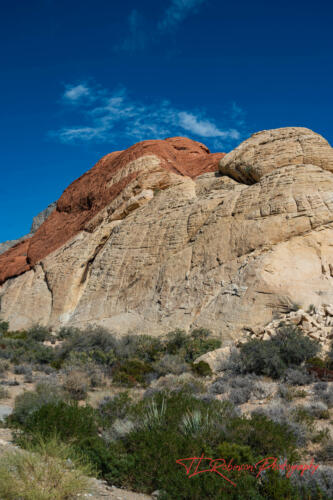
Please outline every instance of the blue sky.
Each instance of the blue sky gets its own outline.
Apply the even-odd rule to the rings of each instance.
[[[18,0],[14,2],[2,2],[0,24],[1,49],[0,54],[1,73],[0,86],[1,122],[0,160],[1,164],[0,241],[18,237],[28,232],[32,217],[59,197],[68,184],[92,166],[103,155],[111,151],[123,149],[140,140],[182,135],[204,142],[212,151],[228,151],[257,130],[288,126],[306,126],[320,133],[333,144],[332,99],[333,77],[332,52],[332,3],[327,1],[307,2],[296,0],[287,2],[200,0],[131,1],[79,0]]]

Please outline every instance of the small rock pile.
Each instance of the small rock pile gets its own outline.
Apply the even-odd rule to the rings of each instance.
[[[324,304],[318,307],[312,306],[306,311],[299,309],[295,311],[292,311],[279,318],[272,321],[264,327],[257,330],[248,329],[246,335],[245,339],[240,340],[236,345],[239,346],[246,340],[249,338],[258,338],[266,341],[276,334],[276,330],[282,322],[288,325],[296,325],[307,335],[320,343],[325,352],[329,349],[333,335],[333,304]]]

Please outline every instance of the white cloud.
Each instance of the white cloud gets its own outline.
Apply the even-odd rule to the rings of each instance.
[[[196,116],[191,113],[187,112],[179,112],[178,114],[180,126],[194,134],[199,136],[206,137],[230,137],[234,139],[239,138],[239,133],[235,130],[229,130],[227,131],[218,129],[216,125],[213,122],[206,119],[200,119],[200,117]]]
[[[67,87],[65,92],[63,96],[64,100],[75,103],[79,101],[81,99],[85,97],[85,98],[90,96],[90,88],[85,84],[81,83],[77,85],[71,85]]]
[[[175,107],[168,100],[163,100],[153,103],[138,102],[129,97],[125,88],[110,92],[104,89],[88,87],[83,83],[82,85],[87,91],[83,93],[77,92],[80,96],[77,108],[82,114],[83,124],[70,127],[65,127],[48,134],[64,143],[101,142],[107,141],[113,143],[122,140],[130,140],[134,142],[139,140],[164,138],[170,136],[177,136],[188,135],[197,140],[208,140],[212,146],[220,150],[240,139],[241,133],[236,127],[234,117],[236,104],[229,112],[229,119],[224,118],[224,126],[219,126],[202,111],[186,110]],[[80,85],[67,87],[63,97],[67,95],[69,90],[78,89]],[[237,121],[239,121],[240,108],[237,107]]]
[[[191,14],[197,11],[198,7],[203,4],[207,0],[172,0],[172,1],[168,8],[165,10],[163,18],[159,23],[158,27],[161,31],[167,30],[176,26],[182,22]]]

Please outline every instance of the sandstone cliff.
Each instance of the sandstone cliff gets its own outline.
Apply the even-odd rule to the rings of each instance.
[[[277,311],[287,311],[290,304],[297,303],[303,307],[333,303],[333,149],[321,136],[305,128],[284,128],[255,134],[229,154],[210,154],[206,147],[188,139],[178,138],[140,143],[125,151],[109,154],[67,189],[57,203],[57,207],[31,238],[19,244],[0,256],[0,315],[14,328],[26,327],[36,322],[56,328],[66,324],[81,326],[91,322],[104,325],[120,333],[132,332],[162,334],[176,327],[204,326],[227,338],[239,338],[244,328],[256,328],[270,322]]]

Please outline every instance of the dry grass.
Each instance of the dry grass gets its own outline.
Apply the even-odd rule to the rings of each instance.
[[[85,475],[92,471],[79,459],[73,461],[68,458],[72,451],[70,447],[61,443],[57,439],[53,439],[47,443],[42,442],[31,450],[10,450],[0,456],[0,499],[5,500],[68,500],[74,498],[78,495],[88,491],[90,481]]]

